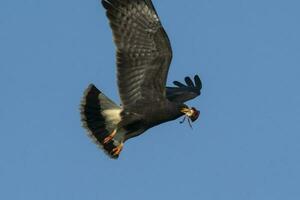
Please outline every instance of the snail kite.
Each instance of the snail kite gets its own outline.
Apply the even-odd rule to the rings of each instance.
[[[118,158],[125,141],[141,134],[150,128],[168,121],[174,120],[184,115],[193,122],[199,117],[199,111],[194,108],[190,108],[183,103],[200,95],[202,84],[200,78],[196,75],[193,82],[190,77],[185,78],[186,85],[174,80],[175,87],[166,87],[166,81],[168,72],[172,57],[172,51],[169,39],[159,19],[151,0],[102,0],[102,5],[106,10],[106,14],[109,20],[113,35],[116,48],[118,89],[122,104],[119,106],[107,97],[92,84],[86,89],[81,104],[81,118],[83,125],[87,130],[91,138],[112,158]]]

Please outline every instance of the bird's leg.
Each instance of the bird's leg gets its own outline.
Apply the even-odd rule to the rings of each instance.
[[[124,143],[122,142],[112,150],[111,154],[114,156],[119,156],[120,152],[121,152],[124,145]]]
[[[111,141],[116,134],[117,133],[117,129],[115,129],[110,135],[105,138],[104,137],[103,144],[106,144]]]

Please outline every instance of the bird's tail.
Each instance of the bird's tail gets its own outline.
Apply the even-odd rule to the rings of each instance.
[[[81,120],[83,124],[83,127],[87,129],[89,135],[95,142],[99,146],[104,149],[104,150],[109,156],[113,158],[117,158],[118,157],[111,154],[112,150],[116,147],[113,142],[105,142],[105,138],[107,138],[116,128],[118,124],[121,120],[120,114],[122,110],[120,106],[117,105],[111,100],[107,97],[92,84],[85,90],[83,98],[81,102]]]

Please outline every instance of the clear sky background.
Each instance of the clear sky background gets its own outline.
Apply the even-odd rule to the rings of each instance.
[[[23,200],[118,200],[188,199],[195,200],[300,200],[300,95],[299,91],[300,59],[300,0],[200,0],[178,1],[173,0],[153,1],[172,43],[174,56],[168,79],[169,85],[174,80],[182,80],[187,75],[199,74],[203,82],[202,96],[188,103],[202,111],[192,131],[187,124],[181,125],[178,120],[153,128],[143,135],[127,142],[119,160],[111,160],[90,141],[80,123],[79,105],[82,94],[89,83],[93,83],[112,99],[119,102],[116,85],[114,45],[104,10],[98,0],[53,0],[49,1],[33,0],[0,0],[0,199]]]

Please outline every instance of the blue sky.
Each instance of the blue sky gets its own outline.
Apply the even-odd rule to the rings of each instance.
[[[136,199],[151,200],[155,199],[256,200],[300,200],[300,144],[300,96],[299,92],[300,78],[300,38],[299,13],[300,2],[295,0],[227,0],[153,1],[172,43],[174,56],[168,79],[168,83],[196,73],[200,75],[203,82],[202,96],[188,103],[202,111],[192,131],[187,125],[179,124],[179,119],[152,129],[145,134],[127,142],[119,160],[111,160],[91,142],[81,127],[78,108],[82,93],[89,83],[93,83],[114,100],[119,102],[116,85],[114,51],[111,33],[103,9],[98,0],[54,0],[50,1],[28,0],[0,0],[0,89],[2,93],[0,101],[0,199],[63,200],[67,199],[78,200],[84,199],[95,200]]]

